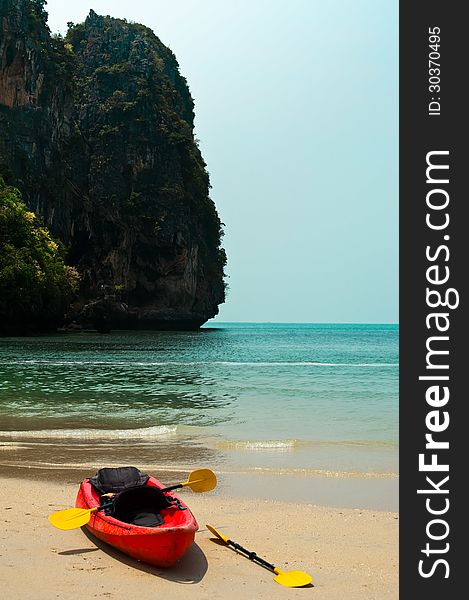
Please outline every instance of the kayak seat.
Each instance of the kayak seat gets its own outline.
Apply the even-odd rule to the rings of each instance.
[[[127,466],[128,467],[106,468],[100,469],[89,481],[100,494],[113,493],[119,493],[128,488],[146,485],[150,476],[143,473],[135,467]]]
[[[172,505],[169,499],[157,487],[144,485],[126,489],[115,496],[113,506],[110,510],[109,514],[113,517],[121,521],[139,526],[148,527],[155,527],[164,523],[164,518],[160,511]]]

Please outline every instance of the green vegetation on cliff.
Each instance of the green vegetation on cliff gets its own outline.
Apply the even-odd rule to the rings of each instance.
[[[78,288],[79,276],[75,269],[64,264],[64,246],[52,237],[37,215],[29,210],[22,200],[20,192],[15,188],[7,186],[0,176],[0,317],[0,327],[5,332],[17,330],[41,329],[41,321],[45,330],[53,323],[60,323],[63,313],[71,298]]]

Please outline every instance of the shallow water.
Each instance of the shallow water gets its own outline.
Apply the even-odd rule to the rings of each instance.
[[[225,471],[300,474],[304,475],[390,477],[397,472],[398,438],[398,327],[389,325],[328,325],[216,324],[196,332],[117,332],[110,335],[84,334],[29,338],[4,338],[0,340],[0,463],[63,466],[134,463],[163,468],[170,466],[184,469],[203,463]]]

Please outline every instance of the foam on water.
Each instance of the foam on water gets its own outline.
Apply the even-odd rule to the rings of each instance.
[[[292,450],[299,444],[298,440],[290,439],[292,440],[227,440],[221,441],[216,444],[217,447],[223,449],[257,450],[280,450],[285,451]]]
[[[285,440],[223,440],[215,442],[215,446],[220,449],[237,450],[292,450],[310,447],[330,447],[341,448],[345,447],[360,448],[360,447],[367,448],[373,447],[380,448],[394,448],[398,445],[392,441],[360,440],[342,440],[344,441],[331,440],[283,439]]]
[[[50,429],[22,431],[0,431],[0,438],[5,439],[56,439],[107,440],[156,439],[173,434],[177,431],[177,426],[154,426],[152,427],[129,429],[119,429],[115,430],[107,429],[94,429],[90,428],[82,429]]]

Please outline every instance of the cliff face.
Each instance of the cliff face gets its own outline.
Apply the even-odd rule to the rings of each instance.
[[[90,13],[84,24],[72,25],[65,40],[52,38],[47,29],[41,0],[0,0],[0,168],[11,184],[18,186],[30,208],[43,216],[52,233],[69,246],[68,262],[79,269],[82,279],[80,293],[67,318],[86,326],[132,328],[196,328],[218,312],[218,305],[224,301],[223,269],[226,257],[220,246],[221,224],[209,195],[209,177],[193,134],[193,101],[173,53],[146,27]]]
[[[60,159],[66,149],[65,141],[69,139],[73,109],[71,56],[67,53],[63,43],[50,37],[45,22],[47,16],[42,9],[42,3],[22,0],[0,0],[0,172],[8,182],[20,188],[31,209],[43,215],[48,225],[54,224],[56,231],[66,229],[66,224],[60,221],[69,212],[66,206],[68,193],[62,189],[67,177],[68,163]]]

